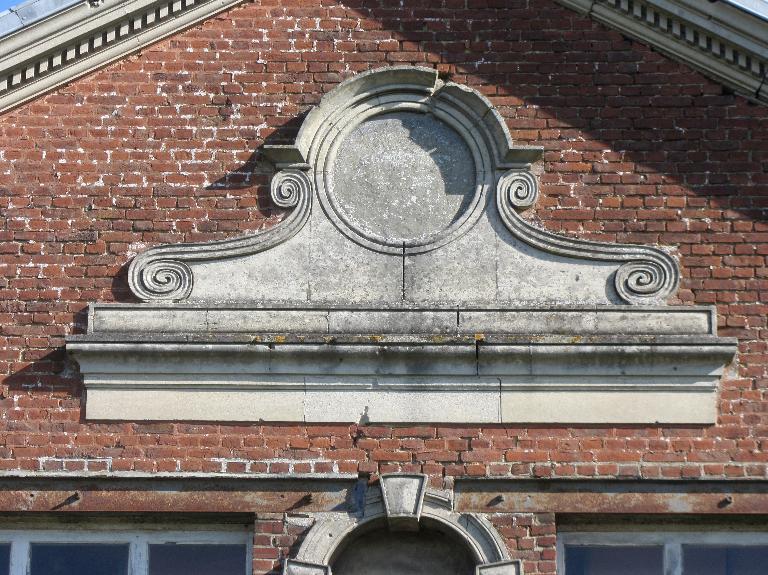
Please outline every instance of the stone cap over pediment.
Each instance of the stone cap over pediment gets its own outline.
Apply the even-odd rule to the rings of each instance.
[[[432,68],[393,67],[361,74],[335,88],[306,116],[294,144],[263,148],[277,169],[270,186],[273,202],[292,211],[276,226],[259,233],[223,241],[155,246],[136,256],[129,268],[130,289],[145,303],[91,305],[87,335],[69,337],[67,347],[81,365],[87,393],[86,418],[98,420],[139,420],[379,422],[702,424],[716,421],[717,381],[735,351],[735,341],[717,337],[714,309],[665,305],[679,283],[678,261],[662,248],[594,242],[560,236],[532,225],[522,215],[538,198],[537,162],[542,148],[515,145],[501,116],[484,96],[468,87],[441,81]]]

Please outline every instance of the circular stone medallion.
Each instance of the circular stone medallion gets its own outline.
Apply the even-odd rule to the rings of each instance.
[[[390,245],[423,243],[446,229],[463,215],[475,196],[477,185],[476,171],[472,153],[462,137],[450,126],[430,114],[404,111],[375,115],[355,126],[339,144],[330,167],[328,182],[331,193],[342,217],[351,228],[373,241]]]

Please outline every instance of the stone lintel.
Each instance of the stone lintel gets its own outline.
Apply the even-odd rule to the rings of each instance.
[[[768,513],[768,481],[756,479],[694,480],[646,479],[580,479],[548,478],[544,480],[481,478],[458,478],[455,487],[455,508],[460,512],[487,513],[526,512],[531,513],[585,514],[599,516],[622,514],[646,514],[658,516],[662,514],[691,515],[755,515]]]

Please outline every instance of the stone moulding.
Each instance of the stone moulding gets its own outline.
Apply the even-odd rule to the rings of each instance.
[[[241,2],[236,0],[102,0],[98,2],[82,1],[52,16],[13,32],[0,39],[0,112],[10,109],[49,90],[125,56],[130,53],[190,26]]]
[[[518,212],[534,206],[540,190],[531,164],[541,156],[542,148],[515,146],[504,122],[489,100],[471,88],[441,81],[433,68],[394,67],[365,72],[335,87],[305,118],[293,145],[265,146],[263,152],[277,169],[270,186],[273,203],[292,210],[275,228],[222,242],[154,246],[136,257],[128,269],[129,286],[143,304],[96,304],[90,308],[88,334],[69,338],[67,345],[84,374],[88,420],[282,421],[383,423],[706,424],[716,421],[716,383],[735,351],[735,341],[717,337],[713,308],[662,306],[679,284],[677,260],[659,248],[594,242],[558,236],[528,223]],[[389,518],[405,527],[418,525],[418,513]]]
[[[91,309],[90,334],[69,337],[67,348],[80,365],[86,388],[86,417],[91,420],[147,420],[356,422],[573,423],[705,424],[715,422],[717,385],[724,366],[736,352],[735,340],[716,337],[712,308],[627,306],[549,309],[495,309],[245,308],[212,310],[176,304],[99,305]]]
[[[768,22],[724,2],[706,2],[699,0],[556,0],[561,4],[574,9],[598,21],[649,44],[660,51],[691,66],[751,99],[768,104]]]
[[[476,575],[522,575],[521,561],[511,560],[503,540],[489,521],[479,514],[454,512],[452,493],[436,491],[426,487],[427,476],[416,474],[382,474],[379,488],[375,487],[367,490],[362,512],[355,514],[333,513],[315,514],[315,522],[293,558],[289,558],[284,564],[283,575],[331,575],[331,565],[345,547],[359,534],[388,525],[390,529],[401,529],[403,516],[408,514],[413,522],[410,527],[417,530],[422,526],[440,530],[450,534],[467,547],[477,564]],[[411,509],[418,509],[418,513],[403,513],[400,503],[404,498]],[[393,511],[397,516],[393,521]],[[390,489],[382,486],[386,483]]]
[[[440,80],[433,68],[395,67],[372,70],[349,79],[327,94],[305,119],[293,145],[265,146],[263,152],[277,167],[270,192],[276,205],[295,208],[288,218],[270,230],[237,239],[197,244],[168,245],[151,248],[135,258],[129,269],[129,287],[143,301],[204,301],[211,296],[193,291],[197,273],[216,273],[204,266],[198,269],[191,264],[224,261],[267,251],[295,237],[307,223],[316,197],[322,209],[315,217],[328,219],[339,233],[369,251],[401,257],[405,259],[436,251],[457,241],[474,228],[491,207],[489,199],[496,195],[496,209],[505,227],[516,238],[544,254],[581,261],[620,262],[613,279],[616,296],[629,304],[662,304],[677,288],[680,276],[676,259],[656,247],[602,243],[564,237],[534,227],[517,213],[533,206],[538,196],[538,183],[529,166],[541,156],[542,148],[514,145],[506,124],[489,100],[471,88]],[[352,158],[340,156],[343,145],[357,129],[377,119],[399,118],[397,113],[409,118],[423,118],[412,139],[435,133],[451,134],[466,146],[468,157],[454,158],[449,150],[434,148],[424,152],[426,158],[438,153],[441,162],[464,161],[468,172],[461,177],[474,179],[473,189],[447,189],[447,195],[466,194],[466,200],[446,225],[419,233],[398,228],[373,231],[350,214],[339,194],[355,197],[361,186],[372,185],[366,178],[387,177],[386,165],[375,166],[376,158],[365,157],[365,151],[352,150]],[[350,184],[359,188],[337,190],[337,167],[352,160],[372,171]],[[410,194],[424,193],[419,174],[407,173],[408,181],[394,181],[385,188],[406,196],[404,201],[419,200]],[[398,214],[379,214],[372,208],[367,213],[378,225]],[[269,274],[269,261],[254,262],[253,275]],[[456,184],[452,179],[438,183],[449,187]],[[437,178],[445,178],[447,171],[443,165]],[[215,290],[218,298],[228,290]],[[404,274],[393,265],[392,273]],[[304,293],[317,292],[309,286]]]

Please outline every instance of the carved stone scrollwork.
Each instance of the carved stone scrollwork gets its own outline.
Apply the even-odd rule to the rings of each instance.
[[[320,221],[328,220],[343,237],[327,236],[323,226],[313,227],[300,240],[307,243],[332,241],[338,262],[350,265],[352,252],[364,271],[378,278],[387,261],[367,252],[407,258],[408,266],[393,265],[381,290],[364,281],[353,290],[333,276],[337,265],[296,264],[296,291],[288,299],[309,294],[320,301],[344,301],[346,297],[388,301],[393,297],[427,302],[455,297],[508,302],[526,298],[517,287],[534,281],[544,284],[537,300],[572,298],[579,301],[662,305],[677,287],[680,276],[676,259],[656,247],[602,243],[559,236],[531,225],[518,213],[536,204],[540,185],[530,168],[541,156],[544,148],[516,146],[502,117],[487,98],[467,86],[441,81],[433,68],[393,67],[363,73],[331,90],[305,118],[293,144],[264,146],[262,153],[278,169],[269,186],[275,206],[292,210],[280,224],[266,231],[231,240],[153,247],[134,259],[129,269],[129,284],[134,293],[144,301],[245,301],[274,292],[239,278],[228,295],[219,289],[219,277],[232,267],[224,260],[263,252],[293,237],[307,222],[314,197],[323,209],[315,211]],[[455,289],[443,291],[440,266],[457,257],[437,253],[443,246],[474,260],[477,241],[489,241],[499,225],[487,230],[482,221],[489,208],[495,185],[498,217],[519,242],[498,243],[495,265],[483,259],[477,270],[500,270],[495,287],[486,281],[484,292],[457,280]],[[549,285],[548,272],[534,273],[524,281],[508,280],[516,264],[538,265],[564,274],[555,285]],[[249,259],[248,278],[269,274],[270,257]],[[527,252],[521,260],[512,253],[522,243],[570,261]],[[364,253],[343,246],[347,239],[369,251]],[[587,264],[587,259],[616,265]],[[591,277],[576,285],[585,272]],[[309,248],[312,253],[322,253],[323,249]],[[319,276],[307,270],[323,270]]]
[[[497,208],[506,227],[520,240],[534,247],[556,255],[592,260],[626,262],[618,268],[614,275],[614,286],[619,297],[630,304],[662,304],[678,287],[680,275],[678,264],[674,258],[660,249],[654,247],[626,244],[612,244],[564,237],[538,228],[525,221],[517,212],[534,204],[538,194],[538,186],[535,176],[526,170],[511,170],[502,175],[497,182],[496,195]]]
[[[271,197],[276,205],[283,208],[295,208],[285,219],[273,228],[247,236],[228,240],[200,243],[162,245],[149,249],[138,256],[131,262],[128,275],[129,287],[136,296],[145,301],[183,301],[191,296],[194,285],[194,270],[188,263],[200,262],[249,255],[264,251],[288,240],[301,230],[309,216],[312,198],[312,186],[311,179],[304,170],[289,168],[276,172],[271,182]]]
[[[536,203],[539,194],[538,183],[535,177],[529,171],[517,170],[510,170],[501,176],[497,185],[497,193],[503,195],[508,202],[517,209],[526,209],[532,206]]]
[[[664,292],[670,277],[670,271],[668,267],[663,266],[661,262],[651,261],[633,261],[623,264],[616,272],[614,278],[615,288],[620,296],[627,302],[641,304],[649,300],[654,303],[659,293]]]
[[[160,260],[150,261],[137,272],[137,280],[131,287],[136,295],[145,300],[182,300],[187,298],[191,292],[193,285],[193,277],[191,269],[184,262],[162,259]]]
[[[290,208],[295,207],[303,196],[309,196],[312,184],[304,171],[293,169],[285,169],[275,174],[271,181],[270,188],[272,201],[279,207],[284,208]]]

